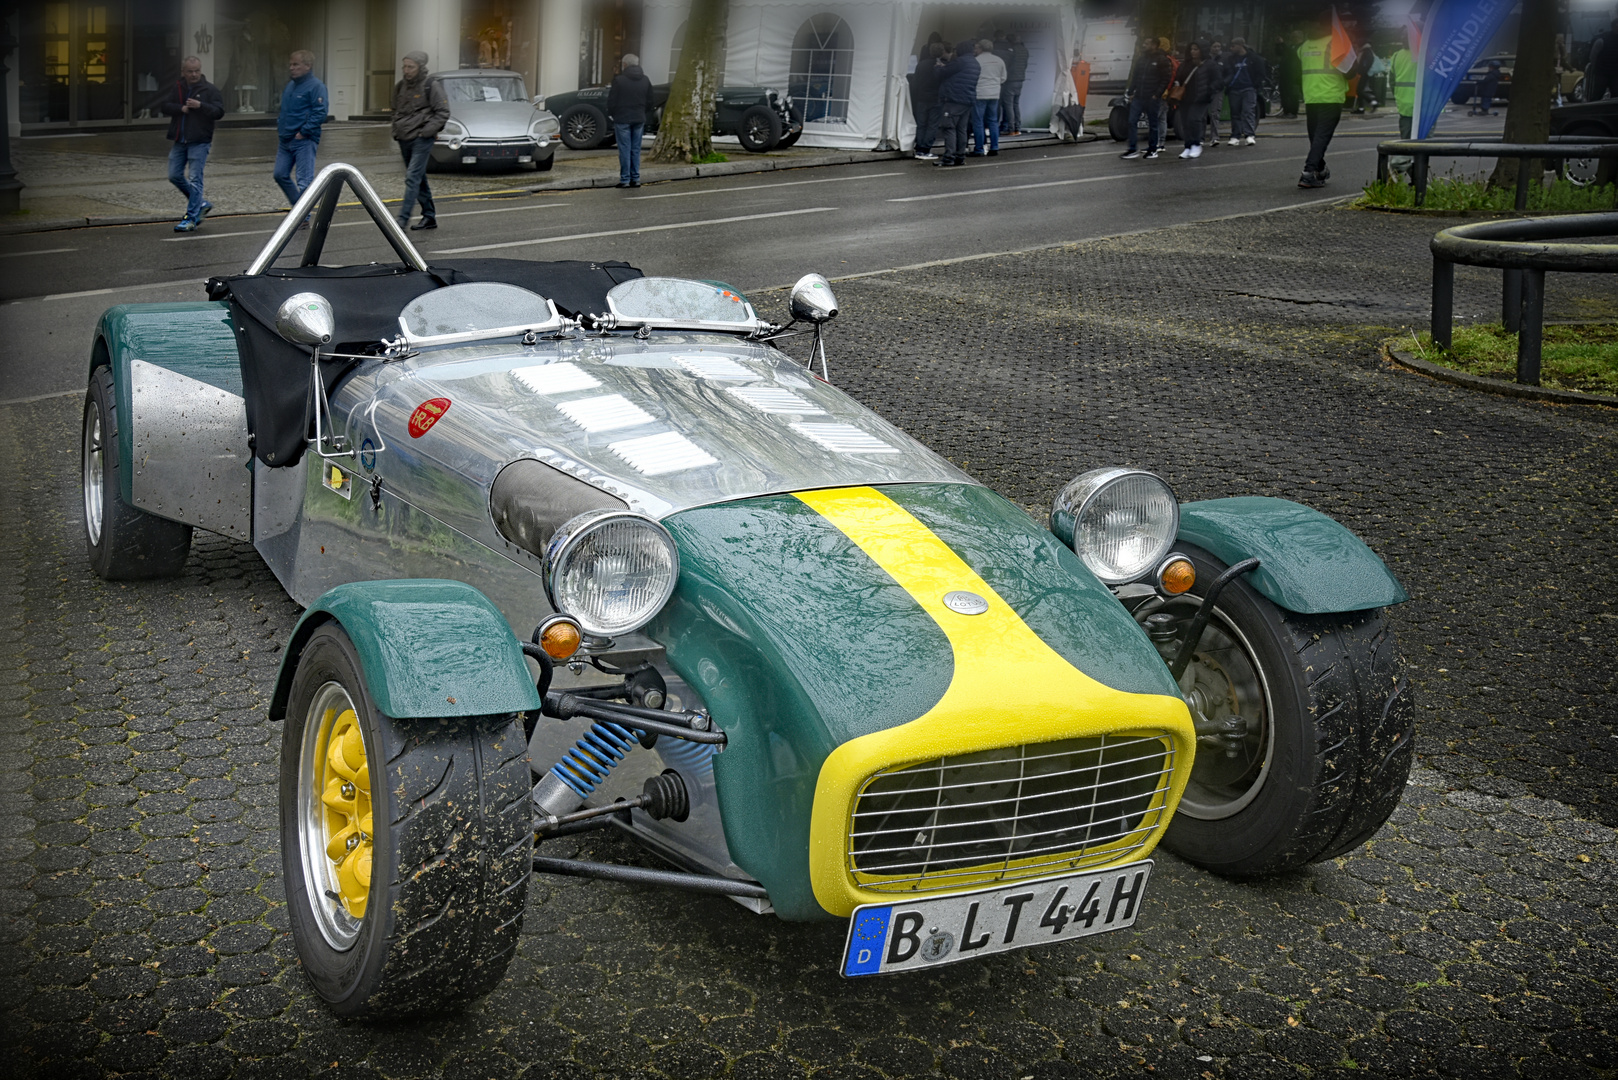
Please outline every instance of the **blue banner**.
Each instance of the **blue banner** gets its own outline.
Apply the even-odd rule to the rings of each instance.
[[[1513,0],[1433,0],[1425,17],[1419,54],[1414,136],[1418,138],[1427,138],[1453,92],[1485,50],[1514,6]]]

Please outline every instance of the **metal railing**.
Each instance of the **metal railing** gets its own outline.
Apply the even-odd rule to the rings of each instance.
[[[1464,142],[1446,142],[1426,140],[1394,140],[1378,144],[1377,180],[1388,179],[1390,156],[1414,157],[1412,172],[1416,207],[1424,205],[1430,175],[1430,158],[1436,157],[1515,158],[1519,163],[1515,210],[1525,211],[1534,170],[1533,161],[1544,159],[1563,161],[1572,158],[1618,159],[1618,139],[1594,136],[1553,136],[1548,144],[1509,144],[1501,141],[1475,140]]]
[[[1452,344],[1454,266],[1458,263],[1504,270],[1502,320],[1507,332],[1518,332],[1517,383],[1540,386],[1546,272],[1618,273],[1618,244],[1567,243],[1562,241],[1618,235],[1618,211],[1542,218],[1484,222],[1457,226],[1438,233],[1431,242],[1434,264],[1432,292],[1431,336],[1435,344],[1448,350]]]

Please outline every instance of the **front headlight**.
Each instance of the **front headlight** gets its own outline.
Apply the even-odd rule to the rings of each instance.
[[[447,121],[437,137],[439,141],[453,142],[457,143],[468,136],[468,129],[460,122],[452,118]]]
[[[558,135],[560,128],[559,121],[555,116],[548,113],[543,113],[535,118],[529,126],[528,131],[530,137],[536,139]]]
[[[1167,482],[1149,472],[1117,467],[1093,470],[1072,481],[1056,499],[1051,516],[1051,530],[1074,550],[1091,572],[1105,584],[1116,585],[1136,580],[1156,567],[1174,544],[1178,528],[1178,504]]]
[[[673,592],[679,569],[678,553],[672,537],[658,522],[637,513],[615,510],[595,510],[573,517],[556,532],[547,548],[545,562],[546,589],[556,610],[574,617],[587,632],[607,638],[639,629],[661,610]]]

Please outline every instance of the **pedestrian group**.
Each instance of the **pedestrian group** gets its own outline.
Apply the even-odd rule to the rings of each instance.
[[[1020,100],[1029,62],[1029,50],[1017,33],[1007,33],[949,44],[935,31],[917,59],[916,69],[910,76],[911,102],[917,129],[914,158],[944,166],[962,166],[967,156],[998,156],[1001,135],[1020,135],[1022,121]],[[931,152],[939,140],[943,142],[943,155]]]

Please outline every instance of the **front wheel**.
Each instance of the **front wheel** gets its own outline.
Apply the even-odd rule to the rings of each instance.
[[[1385,614],[1380,610],[1305,616],[1279,609],[1241,578],[1225,588],[1180,683],[1198,733],[1196,754],[1187,788],[1163,841],[1170,851],[1219,874],[1241,878],[1275,875],[1343,854],[1367,841],[1388,818],[1402,795],[1413,756],[1414,704]],[[1180,550],[1194,561],[1198,583],[1210,583],[1227,568],[1202,550],[1182,544]],[[1188,619],[1194,604],[1168,607],[1168,614]],[[1178,650],[1176,642],[1162,646],[1167,656]]]
[[[297,662],[283,731],[279,795],[282,862],[293,942],[314,989],[339,1016],[400,1016],[456,1008],[494,988],[516,949],[532,867],[533,834],[526,744],[518,715],[398,720],[379,713],[369,695],[359,654],[340,625],[330,621],[313,630]]]
[[[605,145],[611,133],[605,113],[594,105],[582,103],[567,109],[559,119],[561,140],[569,148],[575,150],[589,150]]]
[[[741,117],[735,132],[744,150],[755,153],[761,153],[774,149],[781,140],[783,127],[780,117],[769,106],[757,105],[747,109]]]
[[[1130,133],[1128,120],[1129,110],[1127,105],[1115,105],[1110,108],[1108,120],[1109,134],[1114,141],[1121,142],[1127,141]]]

